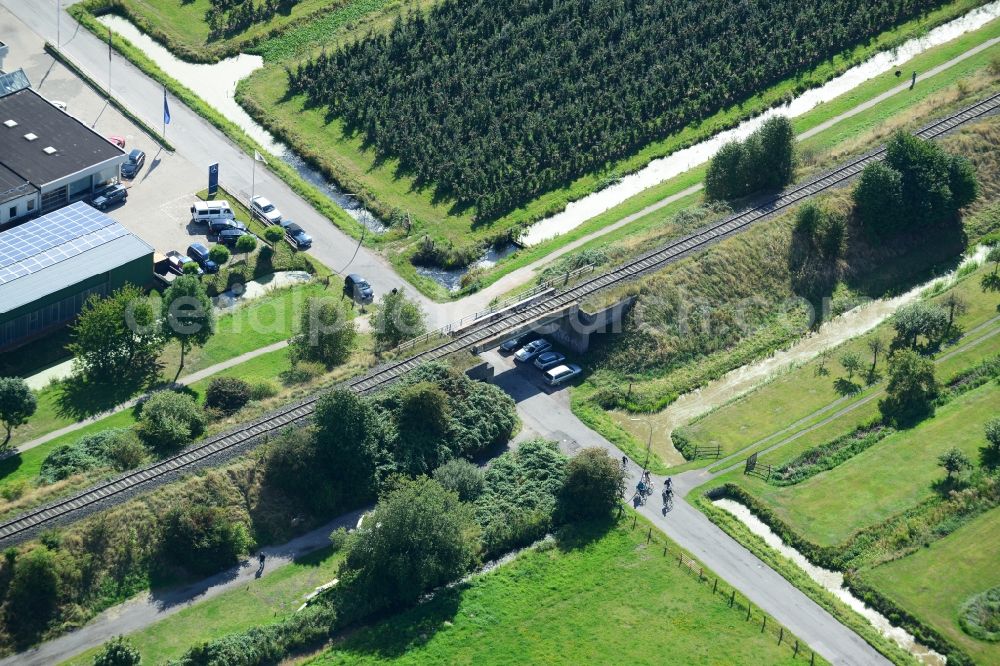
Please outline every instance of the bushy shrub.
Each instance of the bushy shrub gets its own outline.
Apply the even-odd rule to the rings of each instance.
[[[205,423],[204,413],[191,396],[168,390],[155,392],[142,406],[137,431],[141,439],[148,445],[157,449],[166,450],[182,448],[203,432]]]
[[[938,386],[935,378],[933,362],[920,356],[911,350],[903,350],[895,354],[891,359],[889,365],[889,379],[886,389],[885,398],[879,401],[879,408],[885,422],[896,427],[909,427],[934,413],[934,401],[938,394]]]
[[[46,547],[40,546],[16,558],[6,597],[6,610],[5,617],[8,627],[21,642],[31,641],[48,625],[55,613],[60,592],[60,583],[55,555]]]
[[[164,518],[162,549],[167,558],[194,573],[207,575],[238,563],[240,557],[248,552],[253,544],[247,525],[242,522],[233,520],[227,516],[225,511],[218,507],[188,502],[171,510]]]
[[[959,615],[959,621],[962,628],[969,635],[982,640],[992,642],[1000,642],[1000,587],[994,587],[971,597],[963,603]]]
[[[895,431],[891,428],[880,425],[864,425],[852,432],[834,439],[824,444],[808,449],[789,461],[776,468],[769,478],[769,483],[780,486],[797,484],[823,471],[831,469],[857,455]]]
[[[94,656],[93,666],[138,666],[141,662],[141,656],[139,652],[131,642],[123,636],[117,636],[106,643],[98,654]]]
[[[250,384],[250,398],[254,401],[259,401],[273,397],[278,394],[279,388],[274,382],[266,380],[262,380]]]
[[[445,489],[456,493],[462,502],[473,502],[482,494],[485,483],[483,471],[475,465],[465,460],[459,459],[454,459],[435,469],[432,477],[441,484]]]
[[[205,395],[205,406],[212,409],[216,409],[224,413],[231,413],[240,409],[251,400],[251,387],[247,381],[234,377],[216,377],[211,380]]]
[[[624,472],[618,461],[613,459],[603,448],[591,447],[582,450],[568,462],[566,476],[559,494],[559,515],[565,521],[596,520],[608,518],[621,501],[624,490]]]
[[[483,546],[486,557],[492,557],[517,547],[527,545],[545,535],[552,526],[558,495],[562,487],[566,472],[566,457],[560,453],[555,443],[537,439],[521,443],[515,451],[503,454],[494,460],[485,473],[485,489],[475,504],[477,520],[483,529]]]
[[[106,430],[85,436],[73,444],[63,445],[53,450],[42,463],[39,475],[44,482],[49,483],[64,479],[76,474],[103,467],[112,467],[119,471],[136,467],[146,459],[147,451],[137,439],[133,430],[124,428]]]
[[[705,182],[706,194],[710,200],[723,200],[739,198],[760,190],[778,189],[791,181],[794,168],[794,132],[788,117],[774,116],[767,120],[744,141],[733,141],[723,146],[709,164]]]

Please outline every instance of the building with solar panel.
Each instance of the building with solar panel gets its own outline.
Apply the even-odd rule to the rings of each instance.
[[[80,312],[86,299],[92,295],[105,296],[127,283],[143,286],[150,281],[153,271],[153,248],[112,219],[84,203],[77,202],[0,233],[0,349],[5,351],[66,324]]]
[[[22,70],[0,75],[0,225],[10,224],[88,197],[97,189],[118,179],[120,166],[128,159],[126,153],[86,125],[48,101],[32,89]]]

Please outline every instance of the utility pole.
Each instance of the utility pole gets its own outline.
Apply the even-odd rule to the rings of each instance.
[[[58,51],[61,45],[61,22],[60,18],[61,6],[61,0],[56,0],[56,8],[57,30],[57,42],[56,47]]]

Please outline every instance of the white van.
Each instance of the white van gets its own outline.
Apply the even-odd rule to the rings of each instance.
[[[214,221],[229,220],[234,220],[235,216],[228,201],[222,200],[215,200],[211,201],[201,201],[194,203],[190,208],[192,222],[210,224]]]

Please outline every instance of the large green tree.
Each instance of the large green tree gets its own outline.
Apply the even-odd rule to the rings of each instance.
[[[139,652],[131,642],[125,636],[117,636],[106,643],[94,658],[93,666],[138,666],[141,662],[141,656]]]
[[[19,555],[14,563],[13,572],[6,595],[5,612],[6,623],[20,641],[29,641],[35,638],[44,630],[55,614],[61,588],[61,583],[58,573],[55,553],[44,546],[40,546],[23,555]]]
[[[330,368],[344,363],[349,357],[357,335],[356,324],[351,320],[349,308],[343,299],[326,297],[312,297],[307,300],[300,316],[298,332],[291,342],[290,356],[294,363],[301,360],[320,362]]]
[[[900,307],[892,318],[892,324],[896,333],[893,343],[893,348],[906,347],[916,350],[921,336],[925,339],[929,346],[937,342],[949,331],[949,313],[944,308],[937,304],[924,301],[918,301]]]
[[[10,441],[14,428],[27,422],[28,418],[34,414],[37,408],[37,400],[34,394],[28,387],[26,382],[21,377],[1,377],[0,382],[0,420],[5,430],[5,437],[0,448],[6,447]]]
[[[475,561],[478,553],[480,529],[469,506],[461,503],[455,493],[447,491],[437,482],[425,476],[412,480],[400,480],[397,486],[383,497],[349,542],[340,571],[343,608],[349,619],[357,620],[375,611],[398,608],[416,601],[425,592],[456,579],[466,572]]]
[[[413,474],[429,473],[450,456],[449,433],[451,412],[448,401],[448,397],[443,390],[430,381],[421,381],[406,387],[400,394],[396,417],[397,438],[398,442],[397,453],[404,469]]]
[[[933,362],[911,350],[901,350],[892,356],[889,363],[889,380],[886,390],[885,398],[879,401],[879,408],[885,422],[898,427],[908,427],[933,414],[934,410],[934,401],[938,393],[938,386],[934,373]]]
[[[87,300],[71,331],[71,342],[67,347],[74,356],[75,370],[95,381],[120,381],[124,378],[147,375],[155,366],[157,357],[162,349],[164,341],[154,307],[142,290],[130,283],[104,298],[94,295]]]
[[[177,377],[183,368],[186,354],[192,347],[204,345],[212,336],[215,324],[215,315],[211,301],[204,286],[196,276],[185,275],[177,277],[163,295],[161,306],[162,330],[165,337],[177,340],[180,346],[181,354]]]
[[[358,504],[371,498],[374,490],[376,455],[376,429],[375,416],[368,401],[363,397],[348,389],[336,389],[320,397],[313,418],[315,425],[315,440],[318,462],[326,483],[330,486],[331,500],[335,506],[343,507]]]
[[[784,116],[771,116],[743,142],[733,141],[722,146],[709,165],[705,185],[708,198],[716,200],[739,198],[758,191],[779,189],[790,182],[794,173],[795,155],[794,148],[795,144],[794,133],[790,120]]]

